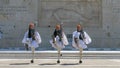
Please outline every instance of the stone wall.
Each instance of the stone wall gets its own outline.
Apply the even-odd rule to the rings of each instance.
[[[1,36],[3,36],[1,40],[0,41],[1,46],[0,47],[18,47],[24,45],[20,43],[22,42],[21,41],[23,37],[24,33],[28,27],[28,23],[32,21],[36,21],[38,17],[37,16],[38,11],[37,8],[38,7],[37,2],[38,4],[37,0],[0,0],[0,31],[4,34]]]
[[[120,25],[119,21],[120,13],[120,4],[119,6],[120,1],[118,0],[0,0],[0,31],[2,32],[2,36],[3,36],[0,40],[1,47],[22,47],[23,45],[21,42],[22,39],[25,31],[27,30],[28,24],[31,21],[35,22],[37,25],[37,29],[41,35],[42,39],[42,43],[39,47],[44,49],[52,46],[49,43],[49,41],[54,30],[54,26],[57,24],[60,24],[62,21],[64,24],[64,30],[66,34],[71,45],[71,41],[72,35],[71,37],[72,32],[76,30],[76,25],[80,23],[83,25],[84,29],[91,37],[93,42],[87,46],[90,48],[119,48],[120,46],[120,41],[119,43],[120,35],[119,27]],[[69,46],[67,46],[67,49],[71,49],[73,47]]]

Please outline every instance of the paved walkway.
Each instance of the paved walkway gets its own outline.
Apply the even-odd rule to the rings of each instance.
[[[83,59],[83,63],[82,64],[78,64],[78,59],[61,59],[61,63],[59,64],[56,63],[56,60],[58,59],[35,59],[35,62],[34,63],[30,63],[30,59],[0,59],[0,68],[120,68],[120,59]]]

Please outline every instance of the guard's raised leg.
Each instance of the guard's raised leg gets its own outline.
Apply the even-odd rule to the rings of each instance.
[[[25,48],[27,52],[29,49],[28,44],[25,44]]]

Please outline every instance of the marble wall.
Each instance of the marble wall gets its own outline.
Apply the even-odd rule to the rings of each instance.
[[[26,31],[28,27],[28,23],[32,21],[36,23],[37,25],[36,29],[38,30],[41,35],[43,43],[39,46],[43,49],[47,47],[48,48],[52,46],[49,43],[49,41],[54,30],[54,26],[63,22],[63,24],[64,30],[66,34],[71,45],[71,41],[72,35],[71,37],[72,32],[76,30],[76,25],[80,23],[83,25],[84,29],[91,37],[93,42],[87,46],[90,48],[119,48],[120,46],[120,41],[119,43],[120,37],[120,33],[119,29],[120,24],[119,20],[120,14],[120,4],[119,6],[120,0],[0,0],[0,29],[2,36],[2,37],[0,40],[1,47],[23,47],[23,45],[21,42],[22,39],[25,31]],[[67,48],[71,48],[73,47],[69,46],[67,46]]]

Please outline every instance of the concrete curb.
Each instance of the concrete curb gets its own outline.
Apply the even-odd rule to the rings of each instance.
[[[120,51],[83,51],[83,58],[90,59],[120,59]],[[0,51],[0,59],[30,59],[32,55],[31,56],[31,51]],[[57,57],[57,51],[35,51],[35,58],[38,59],[50,59],[48,58],[52,59],[56,59]],[[62,57],[60,58],[65,59],[69,59],[73,58],[76,59],[74,58],[78,59],[79,57],[79,51],[61,51],[62,55]]]

